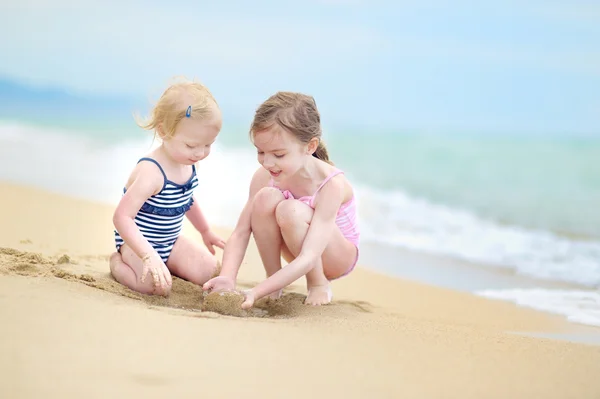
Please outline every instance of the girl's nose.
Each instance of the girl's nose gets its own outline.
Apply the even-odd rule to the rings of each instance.
[[[199,150],[194,154],[194,156],[196,159],[200,159],[204,157],[206,152],[204,148],[203,148]]]
[[[267,168],[274,166],[274,163],[272,157],[268,155],[265,155],[263,161],[263,166]]]

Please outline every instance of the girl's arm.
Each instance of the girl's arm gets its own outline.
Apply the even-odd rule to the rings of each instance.
[[[193,202],[190,208],[186,213],[186,216],[196,230],[202,234],[206,233],[209,229],[209,226],[197,200],[195,196],[193,196]]]
[[[197,200],[194,195],[193,202],[190,208],[186,213],[187,218],[201,235],[206,246],[213,255],[215,254],[214,245],[222,249],[224,248],[225,242],[219,237],[211,231],[209,226]]]
[[[254,197],[259,190],[268,185],[270,177],[265,169],[261,168],[255,172],[251,182],[248,199],[238,219],[237,225],[231,235],[227,240],[223,254],[222,267],[219,277],[213,278],[203,285],[203,290],[209,290],[213,289],[220,290],[221,288],[228,289],[234,289],[239,269],[247,248],[252,230],[251,227],[251,217]],[[224,279],[228,280],[220,284],[217,285],[218,280]]]
[[[238,271],[246,251],[249,241],[251,233],[251,218],[252,200],[250,198],[245,205],[239,217],[237,225],[225,244],[225,248],[223,253],[222,268],[220,276],[225,277],[235,282],[237,278]]]
[[[155,253],[154,249],[141,233],[134,220],[139,210],[147,199],[160,191],[164,183],[163,176],[159,172],[155,165],[148,163],[139,163],[137,169],[137,174],[134,170],[135,175],[132,182],[121,199],[113,215],[113,224],[127,245],[142,259]]]
[[[309,272],[315,265],[317,260],[321,256],[329,242],[334,228],[336,228],[335,219],[344,197],[344,183],[343,179],[334,178],[322,188],[315,204],[315,210],[299,255],[289,264],[256,286],[251,290],[255,301],[271,293],[284,288]]]

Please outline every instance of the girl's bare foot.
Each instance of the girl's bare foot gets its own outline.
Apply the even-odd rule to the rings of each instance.
[[[317,306],[321,305],[328,304],[332,301],[332,292],[329,284],[321,285],[309,287],[307,296],[305,300],[305,304],[310,305]]]

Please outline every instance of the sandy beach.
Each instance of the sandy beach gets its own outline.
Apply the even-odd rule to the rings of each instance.
[[[108,273],[108,256],[113,251],[112,218],[113,207],[7,183],[0,183],[2,195],[0,217],[0,354],[0,398],[144,397],[213,398],[253,397],[274,398],[366,398],[600,398],[600,346],[537,338],[525,334],[568,333],[579,328],[559,317],[459,292],[385,276],[360,265],[350,276],[333,283],[334,303],[317,309],[303,305],[304,292],[303,281],[296,282],[279,302],[262,302],[246,315],[237,308],[234,298],[204,296],[198,287],[175,278],[172,296],[167,299],[141,296],[117,284]],[[240,271],[239,286],[247,287],[261,280],[264,274],[255,246],[251,246]],[[183,233],[199,239],[199,235],[186,225]],[[227,229],[217,230],[227,238]]]

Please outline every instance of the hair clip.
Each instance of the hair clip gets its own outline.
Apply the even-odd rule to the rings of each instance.
[[[186,111],[186,116],[187,118],[191,117],[191,113],[192,109],[191,105],[189,106],[188,107]]]

